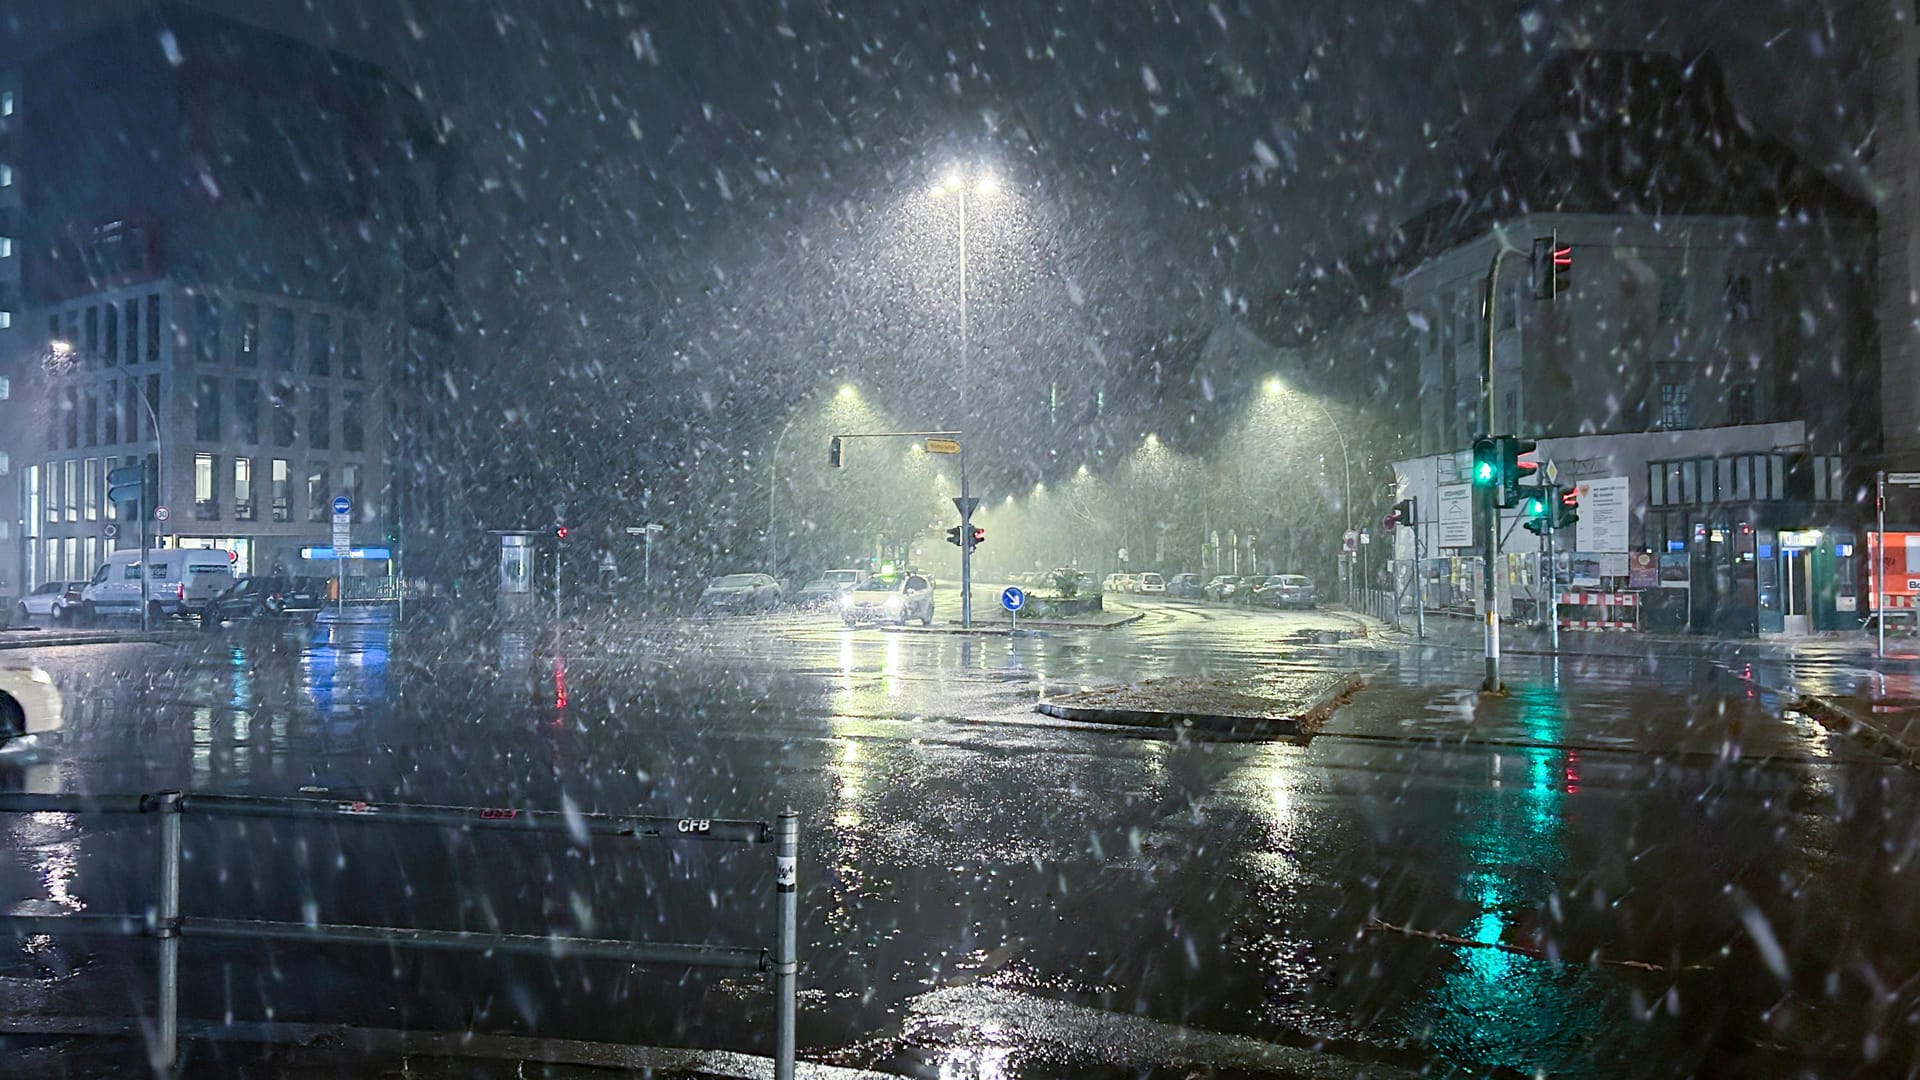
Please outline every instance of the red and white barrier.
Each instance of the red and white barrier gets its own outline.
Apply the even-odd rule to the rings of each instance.
[[[1640,631],[1640,594],[1633,592],[1567,592],[1559,594],[1557,603],[1559,626],[1565,630],[1605,630]]]

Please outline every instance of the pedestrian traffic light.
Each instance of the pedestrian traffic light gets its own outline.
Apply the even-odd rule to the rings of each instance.
[[[973,526],[970,533],[969,539],[968,550],[976,548],[984,543],[985,535],[984,527]]]
[[[1579,494],[1578,487],[1560,487],[1553,509],[1554,527],[1559,529],[1570,528],[1578,521]]]
[[[1499,436],[1494,440],[1498,450],[1497,472],[1498,478],[1496,505],[1502,508],[1510,508],[1520,504],[1522,484],[1540,468],[1536,462],[1519,460],[1522,456],[1533,452],[1537,445],[1534,441],[1508,436]]]
[[[1497,485],[1499,478],[1499,447],[1497,441],[1490,436],[1474,440],[1472,447],[1472,481],[1475,487],[1491,487]]]
[[[837,435],[830,438],[829,459],[830,467],[839,468],[842,464],[843,439]]]
[[[947,532],[948,542],[957,547],[962,546],[963,542],[962,538],[963,526],[953,526]]]

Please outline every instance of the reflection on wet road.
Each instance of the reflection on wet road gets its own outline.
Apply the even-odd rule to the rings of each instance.
[[[542,632],[454,642],[425,629],[241,627],[179,647],[89,646],[40,654],[74,707],[68,732],[35,763],[12,765],[4,779],[36,791],[206,790],[764,818],[788,804],[804,813],[802,1047],[807,1057],[956,1076],[1094,1074],[1160,1060],[1281,1069],[1312,1046],[1343,1061],[1600,1075],[1822,1071],[1910,1064],[1920,940],[1905,917],[1915,867],[1914,784],[1853,744],[1781,714],[1777,683],[1701,661],[1520,659],[1504,700],[1472,694],[1478,660],[1440,649],[1298,643],[1296,629],[1350,625],[1328,612],[1280,615],[1142,602],[1147,617],[1133,628],[1014,638],[857,631],[808,615],[674,623],[555,638]],[[412,830],[191,821],[183,895],[189,915],[324,919],[748,944],[762,941],[772,873],[761,854]],[[482,1030],[766,1049],[768,1000],[757,982],[568,960],[541,962],[191,943],[184,952],[187,1015]],[[1031,711],[1043,693],[1172,674],[1363,670],[1370,686],[1311,744],[1188,740],[1053,721]],[[144,911],[154,851],[144,824],[45,815],[10,820],[0,890],[14,910]],[[146,970],[133,946],[23,940],[0,971],[9,1011],[133,1013]]]

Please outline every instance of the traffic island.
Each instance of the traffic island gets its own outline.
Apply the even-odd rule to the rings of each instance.
[[[1288,736],[1304,741],[1318,733],[1330,717],[1365,685],[1359,674],[1303,674],[1287,672],[1228,678],[1182,677],[1094,688],[1041,701],[1035,711],[1057,718],[1085,722],[1225,734]]]

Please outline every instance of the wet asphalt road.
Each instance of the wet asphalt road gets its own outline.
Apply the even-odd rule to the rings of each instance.
[[[1298,645],[1296,629],[1351,625],[1332,613],[1273,614],[1141,601],[1147,617],[1131,628],[1008,639],[858,630],[802,615],[658,625],[553,644],[539,637],[236,626],[182,646],[92,646],[20,652],[51,669],[74,710],[65,737],[0,780],[42,791],[204,790],[764,819],[788,804],[803,813],[801,1053],[811,1059],[954,1077],[1134,1074],[1168,1061],[1246,1068],[1275,1046],[1319,1048],[1333,1076],[1368,1064],[1581,1075],[1906,1074],[1919,1060],[1920,934],[1910,916],[1920,839],[1913,777],[1797,717],[1781,715],[1785,688],[1865,677],[1842,663],[1732,669],[1703,660],[1525,660],[1508,665],[1509,698],[1477,697],[1478,656],[1444,648]],[[187,915],[378,922],[762,945],[769,937],[773,871],[768,851],[296,824],[188,821]],[[758,979],[559,962],[189,942],[182,948],[185,1016],[416,1026],[766,1050],[771,1004]],[[1254,668],[1282,672],[1362,671],[1370,684],[1311,744],[1176,739],[1050,720],[1031,711],[1042,694],[1099,683]],[[0,893],[15,911],[141,911],[152,897],[153,834],[143,821],[11,817]],[[0,973],[5,1012],[131,1014],[147,992],[151,963],[134,943],[34,939],[10,946]],[[1381,925],[1443,934],[1496,949],[1413,936]]]

